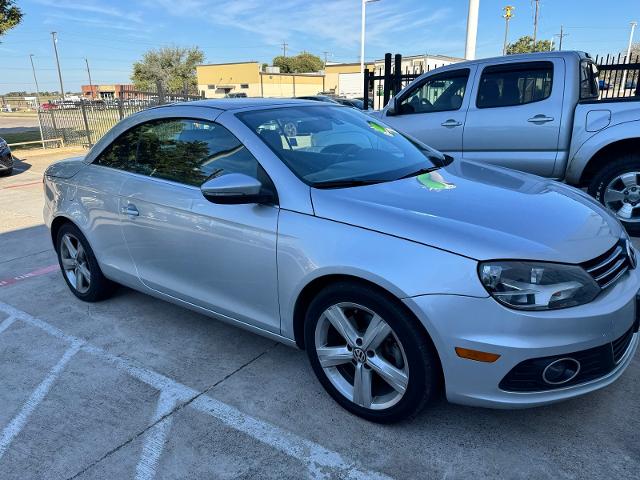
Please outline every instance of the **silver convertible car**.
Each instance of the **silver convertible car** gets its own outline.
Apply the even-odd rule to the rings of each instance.
[[[452,159],[352,108],[297,100],[239,99],[203,101],[152,108],[124,119],[83,157],[52,164],[45,173],[45,220],[50,229],[65,281],[79,300],[104,300],[118,283],[306,350],[319,382],[336,401],[351,412],[376,422],[393,422],[415,414],[442,390],[450,401],[470,405],[509,408],[543,405],[594,391],[615,381],[631,362],[639,341],[636,297],[640,284],[635,251],[619,222],[585,193],[559,183],[497,167]]]

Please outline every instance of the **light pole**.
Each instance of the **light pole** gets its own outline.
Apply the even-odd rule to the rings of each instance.
[[[476,53],[476,45],[478,22],[479,0],[469,0],[469,5],[467,22],[467,26],[465,50],[465,59],[470,60],[475,59]]]
[[[62,100],[64,101],[65,97],[65,94],[63,84],[62,77],[59,60],[57,48],[57,32],[51,32],[54,50],[57,68],[59,79],[61,91]]]
[[[365,55],[365,36],[366,14],[366,4],[376,2],[381,0],[362,0],[361,13],[361,41],[360,64],[360,69],[362,84],[364,84]]]
[[[36,111],[38,115],[39,126],[39,130],[42,142],[43,149],[45,148],[45,144],[43,136],[42,126],[39,109],[40,109],[40,96],[39,87],[36,74],[33,60],[34,54],[29,55],[32,68],[33,75],[36,88],[36,103],[37,101]]]
[[[631,49],[633,41],[634,32],[637,25],[637,21],[630,22],[631,28],[628,45],[627,51],[626,58],[627,63],[631,63],[630,55],[631,53]],[[622,91],[624,96],[626,89],[626,84],[627,70],[623,70],[622,83]]]
[[[512,6],[506,6],[503,8],[504,12],[503,16],[505,19],[505,34],[503,46],[503,55],[506,55],[508,40],[509,22],[513,16],[513,10],[516,8]]]
[[[86,67],[88,75],[89,83],[91,94],[91,99],[94,100],[94,90],[91,75],[88,60],[85,56],[85,59]]]

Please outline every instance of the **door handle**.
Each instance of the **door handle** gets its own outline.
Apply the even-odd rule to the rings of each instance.
[[[441,124],[442,126],[447,127],[457,127],[462,125],[462,123],[453,119],[449,119],[442,123]]]
[[[549,122],[554,121],[554,117],[550,117],[543,114],[539,114],[528,119],[528,122],[532,123],[541,124]]]
[[[139,216],[139,212],[135,205],[131,204],[126,205],[128,206],[122,208],[122,213],[128,216]]]

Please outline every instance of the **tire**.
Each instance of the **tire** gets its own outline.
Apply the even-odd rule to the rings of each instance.
[[[611,210],[623,224],[629,233],[636,236],[640,235],[640,153],[625,153],[614,159],[603,168],[595,174],[588,187],[588,192],[601,203]],[[631,219],[626,216],[631,210]],[[619,214],[624,207],[623,215]]]
[[[8,176],[12,175],[13,171],[13,167],[10,168],[5,170],[0,171],[0,176]]]
[[[74,225],[66,222],[58,231],[55,244],[57,255],[63,278],[74,295],[85,302],[95,302],[103,300],[111,296],[115,290],[116,284],[104,277],[90,245],[80,230]],[[76,253],[75,258],[73,253],[74,249]],[[70,242],[71,246],[66,242]]]
[[[439,390],[441,368],[436,351],[429,337],[416,320],[399,301],[382,291],[354,283],[340,282],[325,288],[312,301],[307,310],[305,320],[305,346],[312,368],[325,390],[345,409],[369,421],[380,423],[392,423],[416,416]],[[347,332],[341,325],[346,320],[354,329],[350,333],[356,337],[347,342],[348,334],[340,334],[336,323],[342,331]],[[391,384],[381,376],[380,371],[393,372]],[[357,391],[366,393],[357,396],[355,387],[356,381],[361,385],[371,385],[370,389],[360,387]],[[374,331],[381,332],[378,336],[368,334]],[[379,327],[367,330],[374,323]],[[381,325],[379,318],[386,326]]]

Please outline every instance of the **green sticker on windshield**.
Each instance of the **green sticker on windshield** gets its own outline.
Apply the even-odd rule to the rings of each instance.
[[[394,136],[396,133],[393,129],[383,126],[372,121],[367,121],[368,125],[373,129],[385,135],[390,136]]]
[[[416,177],[419,183],[423,186],[431,191],[447,190],[456,188],[456,185],[451,183],[446,182],[442,176],[437,172],[428,172],[420,175]]]

